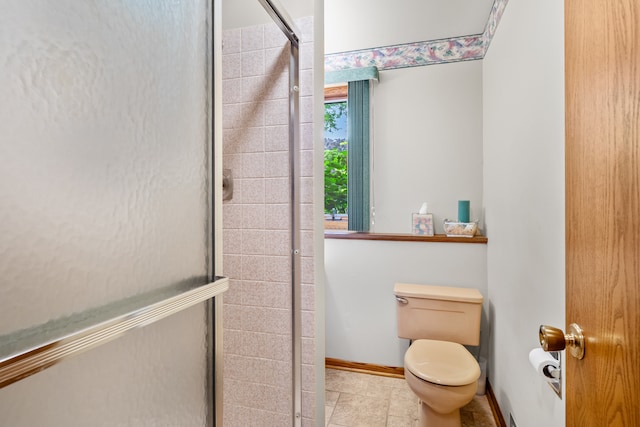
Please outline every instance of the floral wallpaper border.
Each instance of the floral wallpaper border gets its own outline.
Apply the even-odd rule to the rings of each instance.
[[[380,70],[385,70],[471,60],[483,59],[506,6],[508,0],[495,0],[483,33],[476,35],[389,46],[325,55],[325,71],[333,71],[356,68],[376,66]]]
[[[482,36],[483,38],[484,52],[486,55],[486,52],[494,35],[503,13],[509,0],[495,0]]]

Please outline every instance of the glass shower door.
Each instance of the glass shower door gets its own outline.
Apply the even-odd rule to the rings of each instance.
[[[130,329],[151,323],[150,313],[157,309],[163,316],[176,311],[175,296],[185,291],[198,293],[212,278],[210,87],[210,53],[211,7],[205,0],[178,2],[108,2],[12,0],[4,2],[0,22],[0,247],[0,353],[38,342],[39,337],[50,337],[53,330],[88,332],[97,320],[101,327],[111,327],[109,313],[116,311]],[[207,425],[211,418],[208,376],[207,306],[192,299],[192,307],[69,360],[40,360],[41,366],[51,368],[17,382],[9,381],[0,390],[1,425],[19,426]],[[138,310],[140,300],[169,302],[161,308]],[[60,350],[62,341],[50,342],[45,350]],[[201,293],[199,301],[214,295]],[[114,337],[123,330],[113,326]]]

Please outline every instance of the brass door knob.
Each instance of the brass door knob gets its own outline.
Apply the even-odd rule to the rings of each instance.
[[[539,329],[539,339],[541,347],[545,351],[560,351],[568,347],[572,356],[578,359],[582,359],[585,353],[584,338],[583,332],[579,325],[572,323],[569,327],[568,334],[565,334],[561,329],[545,325],[541,325]]]

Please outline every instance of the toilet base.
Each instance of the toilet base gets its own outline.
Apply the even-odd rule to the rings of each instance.
[[[443,414],[436,412],[423,402],[420,402],[420,420],[419,427],[461,427],[460,409],[457,409],[452,412],[447,414]]]

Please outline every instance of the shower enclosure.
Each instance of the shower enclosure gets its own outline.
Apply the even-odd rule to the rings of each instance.
[[[211,64],[213,16],[209,0],[143,2],[128,0],[110,2],[5,0],[0,17],[0,249],[0,424],[10,426],[200,426],[213,424],[213,366],[209,357],[210,305],[202,303],[226,290],[226,280],[213,277],[212,180],[212,97]]]
[[[313,276],[312,195],[312,90],[310,77],[301,85],[299,75],[310,76],[311,64],[300,71],[300,52],[313,47],[311,38],[302,41],[302,34],[312,34],[312,17],[293,21],[276,2],[265,0],[236,1],[224,0],[222,10],[223,31],[222,44],[222,79],[223,171],[225,183],[223,210],[223,272],[231,281],[224,299],[224,351],[223,426],[264,425],[302,425],[303,420],[313,424],[315,415]]]
[[[313,217],[312,17],[293,21],[271,0],[250,0],[263,17],[227,28],[221,41],[222,1],[103,2],[8,0],[0,17],[0,242],[0,409],[3,424],[20,427],[33,425],[96,426],[302,425],[314,423],[316,406]],[[225,202],[219,191],[226,175]],[[246,7],[239,16],[256,16]],[[242,8],[242,0],[224,0]]]

